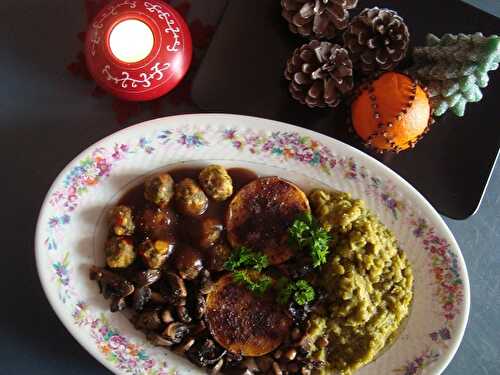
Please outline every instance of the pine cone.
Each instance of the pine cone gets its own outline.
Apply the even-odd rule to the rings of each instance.
[[[349,14],[348,10],[356,8],[358,0],[281,0],[283,17],[288,21],[290,30],[294,33],[300,34],[304,36],[312,36],[319,39],[325,38],[329,39],[335,37],[338,31],[347,29],[349,21]]]
[[[370,9],[366,9],[353,19],[344,34],[344,45],[350,52],[355,68],[367,73],[392,70],[401,62],[406,55],[408,48],[410,36],[408,29],[403,20],[396,12],[388,9],[381,9],[375,7]]]
[[[302,46],[294,51],[293,56],[288,60],[285,72],[286,79],[290,81],[289,89],[293,98],[310,107],[337,107],[341,99],[353,89],[353,78],[352,63],[347,50],[335,44],[314,40],[309,43]]]

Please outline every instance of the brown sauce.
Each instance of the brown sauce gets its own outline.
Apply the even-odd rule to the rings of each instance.
[[[227,170],[233,181],[234,192],[236,193],[239,190],[244,186],[259,177],[256,173],[250,170],[243,168],[232,168]]]
[[[210,199],[207,210],[202,215],[195,217],[191,217],[175,214],[175,202],[173,200],[167,210],[169,216],[175,217],[167,231],[160,231],[156,233],[155,239],[168,239],[173,240],[178,245],[189,245],[197,248],[195,231],[202,221],[208,218],[218,219],[225,226],[225,217],[227,206],[231,200],[230,198],[223,202],[217,202]],[[128,206],[132,208],[136,217],[145,209],[153,206],[144,197],[144,184],[142,183],[127,191],[119,201],[119,204]],[[233,168],[227,170],[233,181],[233,196],[241,187],[258,178],[257,174],[250,170],[242,168]],[[190,178],[197,181],[202,168],[184,167],[171,170],[166,170],[172,177],[176,183],[185,178]],[[136,234],[135,239],[136,243],[142,242],[145,238],[138,238]],[[184,246],[175,246],[179,249],[184,248]],[[225,232],[223,236],[225,239]]]

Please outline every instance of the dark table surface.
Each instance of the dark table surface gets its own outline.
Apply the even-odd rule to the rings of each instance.
[[[81,348],[57,319],[43,294],[36,272],[33,251],[33,239],[37,214],[44,196],[54,178],[67,162],[85,148],[101,138],[123,127],[116,122],[110,98],[97,99],[89,95],[89,83],[72,77],[64,68],[81,48],[75,35],[85,27],[83,0],[21,0],[3,0],[0,4],[0,83],[0,158],[6,180],[0,186],[1,213],[0,225],[3,241],[0,276],[0,374],[101,374],[110,373]],[[461,246],[468,268],[471,285],[472,305],[469,323],[461,348],[444,374],[490,375],[500,373],[500,275],[500,254],[497,244],[500,240],[500,170],[497,166],[483,204],[477,215],[465,221],[446,220]],[[207,0],[193,0],[193,13],[215,20],[220,9],[213,6],[219,0],[210,0],[210,10],[202,8]],[[496,0],[476,0],[473,2],[500,16],[500,3]],[[177,108],[166,106],[160,113],[168,114],[194,110],[187,107]],[[152,117],[149,112],[132,118],[127,125]]]
[[[209,112],[227,112],[268,118],[305,127],[332,137],[366,152],[399,174],[420,191],[439,213],[455,219],[466,219],[476,212],[498,155],[500,146],[500,129],[498,125],[498,103],[500,99],[500,85],[491,85],[483,90],[484,97],[480,105],[468,105],[465,117],[459,118],[449,113],[437,119],[429,134],[410,152],[380,154],[365,147],[359,137],[345,125],[349,115],[345,101],[335,109],[311,109],[291,98],[283,72],[285,63],[296,48],[305,42],[304,38],[291,33],[285,22],[280,22],[281,4],[275,0],[260,0],[258,7],[249,7],[247,0],[232,0],[226,11],[193,85],[193,96],[197,105]],[[455,0],[440,0],[441,7],[447,11],[446,18],[439,12],[429,12],[436,0],[420,0],[416,2],[403,2],[399,0],[359,0],[357,9],[351,15],[357,14],[366,7],[383,6],[397,11],[407,22],[411,35],[411,48],[422,44],[429,32],[440,36],[446,33],[473,33],[480,29],[485,35],[497,33],[500,28],[500,19],[465,3]],[[500,72],[490,72],[491,83],[500,79]],[[471,150],[472,144],[481,144],[480,148]],[[407,67],[410,61],[404,61],[399,68]],[[359,74],[354,73],[355,82],[360,80]],[[226,51],[231,51],[230,59]]]

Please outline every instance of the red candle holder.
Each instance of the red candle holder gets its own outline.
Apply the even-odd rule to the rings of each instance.
[[[90,25],[85,41],[85,53],[88,69],[97,84],[105,90],[122,99],[132,101],[145,101],[157,98],[171,91],[182,79],[188,71],[192,57],[192,42],[190,32],[186,23],[176,10],[164,2],[155,0],[117,0],[110,3],[98,13]]]

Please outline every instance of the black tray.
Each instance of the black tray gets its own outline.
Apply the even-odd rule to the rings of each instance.
[[[258,116],[287,122],[305,127],[336,138],[363,150],[383,162],[410,182],[443,214],[452,218],[464,219],[474,214],[479,206],[497,157],[500,146],[500,126],[498,113],[500,101],[500,74],[496,72],[490,73],[490,86],[483,90],[484,98],[482,102],[468,105],[465,118],[458,118],[451,114],[444,115],[414,150],[397,155],[393,154],[378,155],[366,149],[353,134],[349,133],[345,125],[346,109],[338,111],[324,110],[311,110],[290,99],[283,75],[285,62],[295,48],[306,40],[290,33],[281,15],[280,0],[260,0],[253,2],[245,0],[231,0],[194,83],[193,94],[195,102],[204,110],[212,112],[225,112]],[[480,31],[487,35],[500,32],[500,19],[457,0],[423,0],[413,1],[391,0],[360,0],[357,12],[366,7],[387,7],[398,11],[405,19],[410,29],[413,44],[423,44],[425,36],[429,31],[436,34]]]

